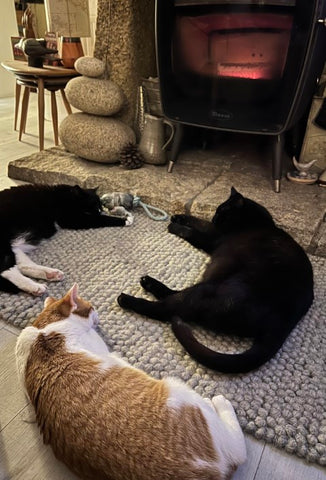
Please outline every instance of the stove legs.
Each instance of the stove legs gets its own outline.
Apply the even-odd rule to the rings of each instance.
[[[280,134],[274,137],[274,145],[273,152],[272,169],[273,187],[275,192],[278,193],[280,192],[281,181],[282,175],[282,159],[284,147],[284,134]],[[168,165],[168,172],[171,173],[179,153],[184,132],[184,125],[178,122],[173,125],[175,125],[175,134],[173,139],[172,146],[170,154],[170,159]]]
[[[175,134],[173,139],[172,146],[170,154],[170,158],[168,166],[168,173],[171,173],[173,169],[174,164],[177,159],[180,149],[183,136],[184,129],[183,124],[182,124],[178,122],[174,124],[175,128]]]
[[[282,134],[275,136],[274,149],[274,154],[272,166],[272,176],[274,184],[274,191],[277,193],[281,192],[280,191],[280,186],[282,174],[282,159],[284,142],[284,138],[283,134]]]

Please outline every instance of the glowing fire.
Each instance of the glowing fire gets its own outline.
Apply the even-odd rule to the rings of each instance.
[[[271,64],[259,63],[257,64],[254,63],[250,64],[217,64],[216,75],[222,77],[232,77],[250,79],[270,79],[275,78],[274,71]]]
[[[182,16],[177,20],[176,37],[176,47],[178,51],[176,68],[207,76],[235,77],[251,79],[265,79],[280,78],[283,74],[290,38],[293,17],[289,15],[269,14],[214,14],[195,17]]]

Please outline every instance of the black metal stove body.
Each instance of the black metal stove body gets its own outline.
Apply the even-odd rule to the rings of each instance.
[[[310,103],[326,58],[326,30],[325,26],[326,0],[251,0],[156,0],[156,52],[163,114],[179,126],[176,142],[180,141],[182,124],[194,125],[228,131],[272,135],[276,137],[276,150],[273,173],[275,188],[278,192],[281,173],[282,134],[296,124],[304,114]]]

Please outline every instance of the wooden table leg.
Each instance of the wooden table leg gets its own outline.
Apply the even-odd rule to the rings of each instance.
[[[60,89],[60,90],[65,107],[68,114],[72,114],[71,106],[70,105],[67,99],[65,94],[64,89]]]
[[[15,94],[15,109],[14,126],[14,130],[17,130],[17,123],[18,117],[19,105],[21,89],[21,85],[16,81]]]
[[[28,107],[30,90],[29,87],[25,87],[23,97],[21,111],[21,115],[19,133],[19,141],[21,141],[22,136],[23,132],[25,132],[26,123]]]
[[[27,94],[26,103],[24,107],[24,117],[23,132],[25,135],[26,130],[26,126],[28,113],[29,101],[31,91],[32,91],[30,87],[25,86],[25,90],[27,90]]]
[[[43,78],[38,78],[38,109],[39,131],[39,147],[40,151],[45,149],[44,148],[44,82]]]
[[[55,91],[51,91],[51,104],[52,122],[53,124],[54,138],[55,143],[56,147],[59,143],[58,138],[58,117],[57,110],[56,97],[56,93]]]

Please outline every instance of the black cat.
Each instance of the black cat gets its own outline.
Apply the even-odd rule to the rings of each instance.
[[[294,327],[308,310],[313,300],[313,274],[311,264],[305,252],[291,236],[276,226],[270,214],[264,207],[244,197],[232,187],[229,199],[218,207],[211,222],[185,215],[176,215],[171,218],[169,231],[211,255],[211,260],[200,283],[180,291],[171,290],[160,282],[148,276],[143,277],[140,282],[144,289],[159,299],[155,302],[130,296],[122,293],[118,299],[120,306],[155,319],[172,322],[172,328],[177,338],[192,357],[207,367],[223,372],[237,373],[249,371],[258,367],[273,357]],[[189,328],[184,322],[194,322],[217,332],[253,338],[253,344],[247,351],[237,354],[224,354],[213,351],[197,341]]]
[[[60,185],[51,186],[45,185],[22,185],[0,191],[0,290],[13,293],[17,293],[22,290],[35,295],[41,295],[47,290],[45,285],[35,282],[28,277],[44,279],[48,281],[61,281],[65,275],[59,270],[38,265],[31,261],[26,254],[34,248],[43,239],[51,237],[57,230],[57,226],[69,229],[84,229],[104,227],[131,225],[133,218],[129,213],[127,218],[112,217],[103,214],[101,202],[95,189],[83,189],[78,186]]]

